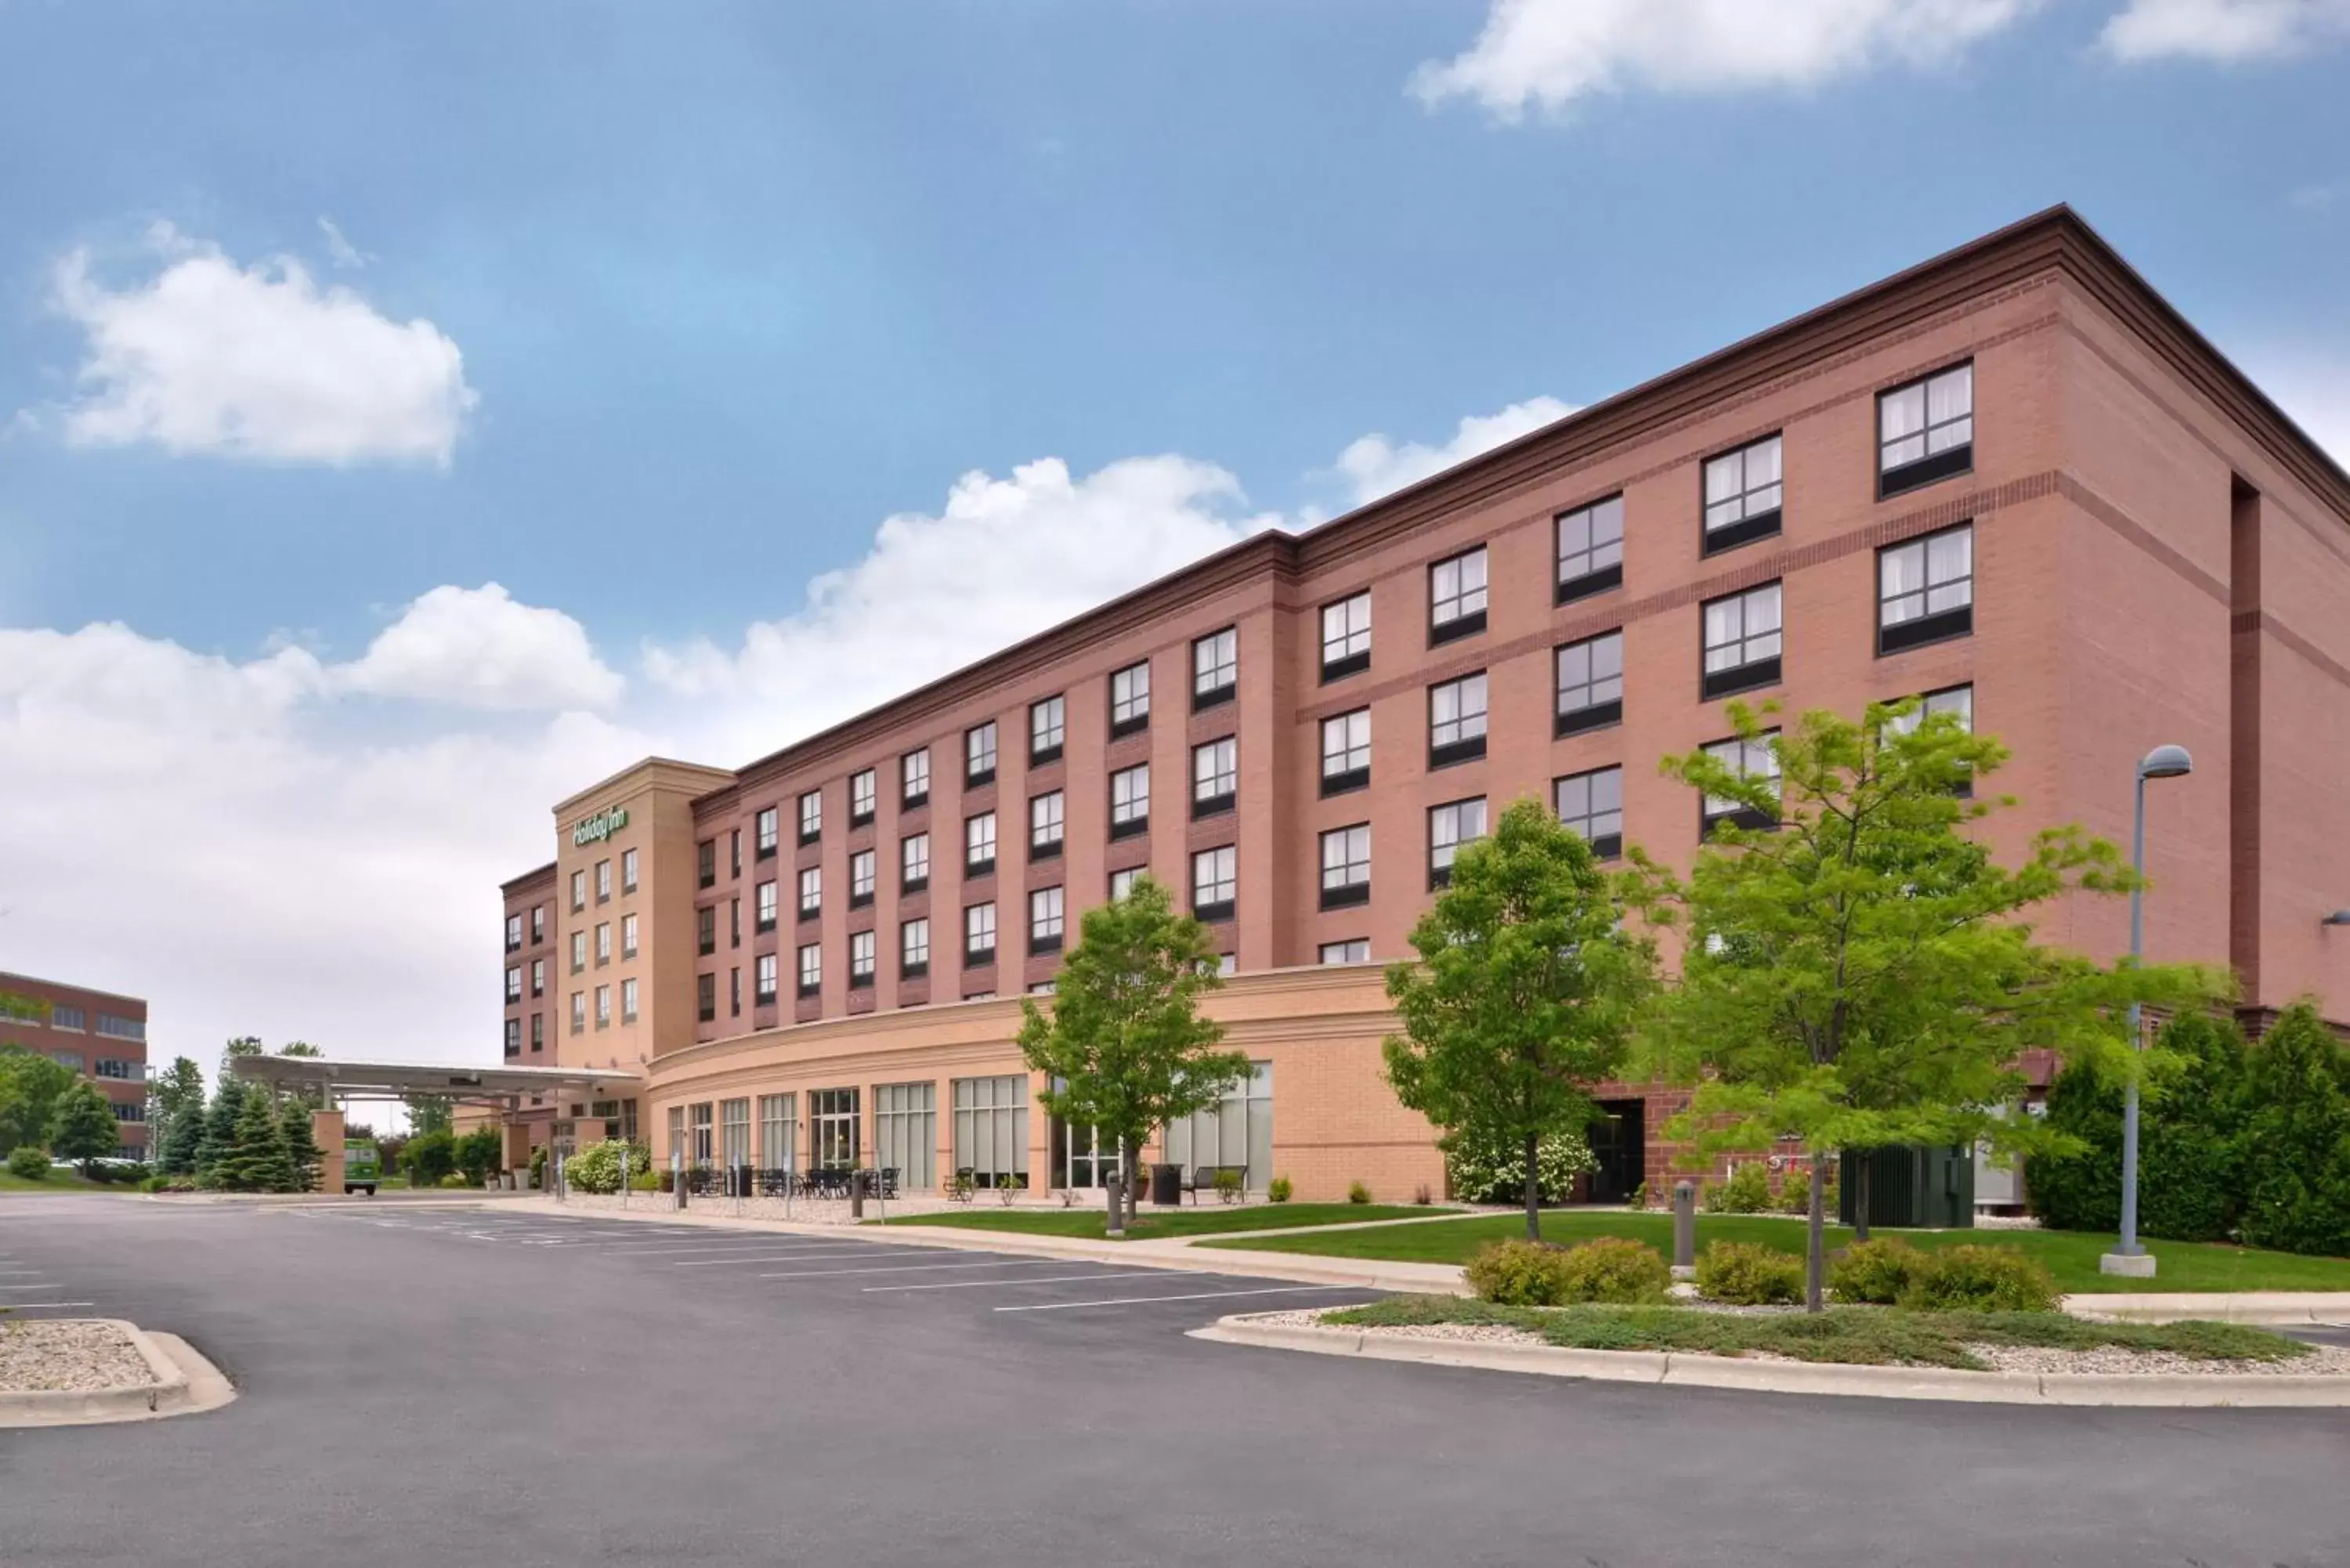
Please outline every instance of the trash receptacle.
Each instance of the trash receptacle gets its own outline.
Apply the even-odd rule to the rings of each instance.
[[[1173,1206],[1180,1203],[1183,1168],[1180,1164],[1159,1163],[1150,1167],[1149,1200],[1156,1205]]]

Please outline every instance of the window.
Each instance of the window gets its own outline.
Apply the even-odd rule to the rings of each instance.
[[[1707,603],[1701,607],[1704,644],[1700,697],[1709,700],[1778,682],[1782,678],[1782,585],[1774,582]]]
[[[876,851],[868,849],[856,852],[850,857],[850,892],[849,904],[852,909],[868,906],[873,902],[876,890],[878,857]]]
[[[926,747],[906,754],[900,760],[902,805],[910,808],[926,804],[929,799],[931,770],[930,750]]]
[[[1367,939],[1352,939],[1339,941],[1321,944],[1318,950],[1318,962],[1323,965],[1361,964],[1370,962],[1370,945]]]
[[[62,1066],[78,1073],[81,1070],[85,1059],[81,1053],[71,1051],[56,1051],[48,1054],[53,1060]]]
[[[1622,796],[1623,774],[1621,766],[1611,766],[1561,777],[1554,785],[1555,810],[1562,824],[1585,838],[1596,857],[1607,860],[1622,854]]]
[[[930,848],[928,833],[908,835],[901,842],[901,893],[920,892],[927,888],[930,873]]]
[[[820,993],[822,982],[822,951],[820,943],[801,944],[796,950],[797,972],[797,996],[813,997]]]
[[[750,1101],[746,1097],[724,1100],[720,1106],[720,1123],[722,1133],[721,1153],[724,1165],[730,1168],[748,1166],[752,1159]]]
[[[1030,732],[1029,762],[1031,766],[1038,766],[1058,759],[1062,755],[1065,739],[1066,705],[1063,697],[1056,695],[1029,705]]]
[[[587,902],[587,873],[583,870],[576,870],[571,876],[571,907],[575,913],[585,909]]]
[[[145,1105],[136,1102],[114,1102],[111,1106],[117,1123],[139,1124],[146,1121]],[[131,1144],[130,1148],[135,1150],[137,1146]]]
[[[993,872],[996,860],[996,815],[991,811],[966,818],[966,871],[973,877]]]
[[[1193,707],[1195,711],[1230,701],[1236,691],[1237,671],[1237,629],[1228,628],[1195,640],[1192,645],[1193,680]]]
[[[755,1005],[771,1005],[776,1001],[778,987],[778,955],[771,953],[758,955],[754,961],[754,1000]],[[815,949],[803,949],[803,962],[808,954],[814,952]]]
[[[1430,646],[1486,629],[1487,577],[1487,551],[1481,547],[1437,563],[1430,567]]]
[[[1025,1187],[1028,1169],[1029,1082],[1024,1075],[1006,1075],[951,1081],[952,1113],[951,1154],[955,1173],[969,1176],[975,1187]]]
[[[1459,849],[1486,836],[1486,801],[1481,797],[1432,807],[1429,814],[1430,869],[1429,883],[1431,889],[1448,887]]]
[[[1623,717],[1624,633],[1618,629],[1562,647],[1556,652],[1556,710],[1555,735],[1564,736],[1619,722]]]
[[[696,848],[697,888],[706,889],[714,886],[716,879],[716,843],[714,839],[698,842]]]
[[[730,1016],[740,1016],[743,997],[740,966],[731,966],[729,971]],[[770,963],[771,974],[774,966]]]
[[[54,1005],[50,1011],[49,1026],[54,1029],[82,1033],[86,1026],[86,1013],[82,1008],[64,1005]]]
[[[849,983],[852,989],[869,987],[874,983],[878,963],[876,933],[869,929],[851,933],[849,940]]]
[[[1972,690],[1970,685],[1962,685],[1926,693],[1916,710],[1889,721],[1887,727],[1894,735],[1913,732],[1930,715],[1943,713],[1954,714],[1961,730],[1972,732]],[[1964,797],[1972,795],[1971,779],[1967,777],[1952,786],[1952,794]]]
[[[1148,764],[1144,763],[1113,773],[1110,778],[1110,837],[1114,839],[1134,836],[1147,830],[1149,812],[1149,772]]]
[[[1702,553],[1709,554],[1780,533],[1782,518],[1782,439],[1776,434],[1710,460],[1703,466],[1704,518]]]
[[[803,869],[798,875],[798,913],[801,920],[816,917],[821,911],[821,868],[813,867]]]
[[[798,843],[804,846],[819,840],[822,828],[822,796],[820,789],[800,794],[798,801]]]
[[[639,885],[639,851],[633,847],[623,851],[621,857],[621,888],[624,893],[635,891]]]
[[[875,1148],[872,1164],[879,1169],[897,1172],[898,1191],[928,1193],[936,1188],[935,1157],[936,1142],[935,1084],[929,1082],[875,1086]]]
[[[1130,896],[1138,879],[1144,872],[1144,867],[1128,867],[1111,871],[1108,880],[1108,898],[1113,901]]]
[[[739,949],[741,941],[741,898],[735,898],[729,900],[729,948]]]
[[[786,1094],[758,1096],[759,1129],[759,1159],[762,1169],[788,1172],[795,1167],[795,1095]]]
[[[1370,828],[1367,823],[1323,832],[1319,836],[1321,870],[1320,908],[1327,909],[1367,903],[1370,896]]]
[[[878,777],[875,770],[869,768],[852,774],[849,782],[850,826],[854,827],[866,825],[874,819],[878,804]]]
[[[638,1017],[639,982],[634,977],[623,979],[620,984],[622,1023],[634,1023]]]
[[[712,1105],[707,1101],[691,1106],[691,1138],[690,1163],[696,1167],[707,1168],[714,1158]]]
[[[778,808],[769,807],[757,813],[754,821],[755,858],[762,859],[773,857],[776,852],[778,838]]]
[[[1326,683],[1369,669],[1370,659],[1371,623],[1371,596],[1367,590],[1321,608],[1321,680]]]
[[[505,950],[510,952],[519,950],[523,944],[522,932],[522,919],[519,913],[508,915],[505,919]]]
[[[1243,1167],[1243,1185],[1251,1190],[1263,1190],[1273,1176],[1273,1089],[1271,1064],[1261,1061],[1253,1063],[1248,1078],[1227,1086],[1219,1103],[1170,1124],[1165,1132],[1165,1158],[1190,1168]]]
[[[810,1095],[810,1122],[815,1158],[818,1168],[847,1169],[859,1164],[859,1115],[858,1094],[855,1087],[813,1091]]]
[[[901,922],[900,941],[900,978],[914,978],[928,974],[930,950],[930,929],[927,918]]]
[[[1063,942],[1065,902],[1063,888],[1055,887],[1032,890],[1029,896],[1029,951],[1033,954],[1060,950]]]
[[[1205,922],[1232,919],[1236,902],[1236,846],[1227,846],[1194,853],[1191,857],[1193,915]]]
[[[967,968],[993,962],[996,949],[996,911],[993,902],[969,906],[964,909],[965,961]]]
[[[1879,496],[1887,497],[1968,471],[1971,466],[1972,405],[1972,366],[1965,363],[1878,395],[1879,459]]]
[[[611,927],[609,922],[599,922],[594,927],[595,947],[595,962],[599,968],[608,965],[611,957]]]
[[[777,884],[771,879],[757,884],[754,898],[754,930],[762,934],[775,929],[778,915],[778,901]]]
[[[531,969],[530,993],[533,998],[544,997],[546,988],[546,961],[544,958],[532,961]]]
[[[729,829],[729,850],[730,876],[738,879],[742,873],[743,859],[742,855],[742,836],[739,828]]]
[[[1559,515],[1556,520],[1556,602],[1563,604],[1618,587],[1623,582],[1624,499],[1619,494]]]
[[[1032,798],[1029,803],[1030,826],[1030,860],[1057,857],[1062,850],[1065,828],[1065,792],[1055,790]]]
[[[594,1014],[595,1027],[600,1030],[608,1027],[611,1020],[611,987],[608,984],[594,987]]]
[[[713,971],[697,975],[697,1022],[706,1023],[714,1022],[717,1014],[716,997],[716,977]]]
[[[1436,768],[1482,757],[1486,748],[1487,710],[1487,677],[1482,671],[1430,688],[1430,767]]]
[[[1877,653],[1888,654],[1934,641],[1970,635],[1972,628],[1971,524],[1961,525],[1879,551]]]
[[[128,1081],[142,1077],[142,1064],[128,1060],[100,1057],[93,1062],[91,1071],[98,1078]]]
[[[1750,742],[1734,738],[1708,744],[1701,748],[1740,777],[1766,779],[1774,784],[1780,774],[1775,748],[1776,731],[1769,732]],[[1729,822],[1745,827],[1764,831],[1776,826],[1775,814],[1766,814],[1743,807],[1734,801],[1709,794],[1701,797],[1700,836],[1709,836],[1717,823]]]
[[[1236,801],[1237,781],[1237,749],[1235,738],[1227,737],[1193,747],[1193,784],[1191,815],[1195,819],[1232,809]]]
[[[994,780],[997,765],[997,737],[995,722],[989,721],[966,732],[966,783],[972,785],[984,784]]]
[[[575,991],[570,995],[571,1031],[576,1034],[584,1032],[586,1025],[586,999],[584,992]]]
[[[584,929],[574,929],[571,938],[571,972],[577,973],[583,971],[587,965],[587,950],[588,932]]]
[[[639,917],[633,912],[623,916],[620,923],[621,941],[621,955],[624,959],[636,957],[638,950]]]
[[[609,901],[612,892],[611,862],[608,859],[597,861],[594,867],[595,877],[596,899],[598,904]]]
[[[1326,797],[1367,786],[1370,775],[1370,710],[1367,707],[1324,720],[1321,724],[1321,794]]]
[[[523,986],[523,971],[519,965],[508,967],[505,971],[504,999],[507,1003],[516,1003],[522,999]]]
[[[545,1013],[534,1012],[530,1017],[530,1050],[534,1053],[543,1052],[545,1045]]]
[[[1110,678],[1110,734],[1114,738],[1139,732],[1148,727],[1150,701],[1149,664],[1145,661],[1114,671]]]

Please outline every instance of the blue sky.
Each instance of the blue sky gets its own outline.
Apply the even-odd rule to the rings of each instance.
[[[23,839],[0,887],[0,967],[45,967],[169,999],[199,1033],[236,1023],[431,1055],[431,1038],[487,1041],[484,890],[542,854],[551,799],[655,744],[732,763],[1256,526],[1318,516],[2054,202],[2068,201],[2339,452],[2350,449],[2350,4],[2316,0],[1450,0],[839,5],[0,4],[0,742],[12,755],[72,751],[86,765],[0,780]],[[256,910],[233,885],[258,865],[375,909],[317,940],[396,947],[411,984],[468,993],[408,1032],[384,1028],[322,946],[317,986],[299,995],[163,926],[141,939],[47,843],[118,835],[123,811],[205,815],[208,845],[165,869],[178,896]],[[953,570],[1014,529],[1023,576],[972,581]],[[411,843],[370,827],[403,801],[435,824]],[[123,849],[122,875],[152,877],[151,855]],[[297,801],[253,779],[307,781]]]

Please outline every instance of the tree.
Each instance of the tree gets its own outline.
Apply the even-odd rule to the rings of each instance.
[[[184,1104],[170,1119],[161,1137],[156,1143],[158,1173],[167,1177],[192,1177],[198,1172],[199,1158],[207,1127],[207,1108],[200,1091],[196,1098]]]
[[[11,1044],[0,1046],[0,1148],[10,1149],[24,1146],[46,1147],[56,1106],[62,1096],[80,1083],[78,1074],[45,1054]]]
[[[293,1190],[307,1192],[316,1189],[323,1159],[322,1151],[315,1137],[311,1124],[312,1106],[299,1096],[287,1097],[278,1105],[277,1114],[294,1175]]]
[[[283,1045],[276,1054],[281,1056],[315,1059],[323,1057],[322,1050],[304,1041],[296,1040]]]
[[[454,1171],[453,1137],[445,1129],[416,1135],[409,1138],[400,1152],[401,1165],[413,1188],[437,1187],[442,1179]]]
[[[109,1098],[90,1084],[77,1083],[57,1098],[48,1132],[48,1146],[54,1158],[79,1161],[87,1173],[93,1161],[117,1154],[120,1145],[120,1126]]]
[[[456,1167],[473,1186],[482,1186],[498,1167],[503,1156],[504,1141],[501,1130],[495,1125],[477,1127],[454,1140],[452,1153]]]
[[[1622,929],[1623,902],[1586,841],[1533,799],[1521,799],[1503,811],[1491,838],[1464,847],[1454,860],[1450,882],[1409,936],[1420,961],[1390,966],[1386,985],[1404,1030],[1383,1042],[1386,1074],[1399,1100],[1445,1130],[1448,1147],[1500,1140],[1518,1155],[1528,1240],[1539,1240],[1542,1145],[1546,1138],[1582,1137],[1598,1111],[1590,1091],[1621,1069],[1638,1010],[1654,985],[1654,942]]]
[[[2056,1137],[2035,1118],[2000,1114],[2023,1089],[2017,1060],[2034,1044],[2116,1079],[2138,1069],[2121,1020],[2132,999],[2175,1010],[2221,995],[2225,981],[2201,968],[2100,964],[2038,944],[2028,914],[2061,894],[2124,892],[2134,877],[2113,846],[2070,826],[2043,829],[2012,870],[1964,829],[2012,801],[1973,796],[2008,753],[1946,712],[1921,719],[1916,700],[1869,706],[1859,722],[1815,710],[1779,735],[1742,702],[1729,710],[1747,764],[1742,768],[1705,752],[1665,759],[1664,771],[1700,790],[1720,816],[1685,881],[1634,851],[1653,919],[1685,928],[1680,977],[1644,1031],[1644,1054],[1658,1075],[1696,1085],[1690,1111],[1668,1127],[1708,1154],[1797,1137],[1811,1158],[1806,1305],[1820,1311],[1824,1287],[1824,1192],[1828,1158],[1840,1150],[1986,1141],[2002,1152],[2051,1147]]]
[[[225,1043],[220,1063],[218,1079],[223,1084],[234,1077],[234,1062],[239,1058],[265,1054],[265,1047],[258,1037],[248,1035],[232,1038]]]
[[[2247,1244],[2322,1255],[2350,1255],[2350,1057],[2305,1000],[2287,1009],[2248,1053],[2248,1180],[2241,1231]]]
[[[2139,1231],[2146,1237],[2196,1241],[2223,1241],[2233,1236],[2241,1220],[2245,1185],[2246,1051],[2241,1032],[2230,1019],[2198,1012],[2169,1020],[2158,1032],[2155,1069],[2144,1085],[2139,1174]],[[2119,1223],[2123,1088],[2085,1063],[2064,1070],[2050,1087],[2046,1125],[2074,1146],[2069,1152],[2035,1156],[2026,1166],[2026,1193],[2033,1211],[2053,1230],[2114,1231]]]
[[[155,1161],[158,1171],[162,1169],[163,1152],[181,1116],[191,1112],[201,1119],[204,1099],[203,1077],[200,1066],[183,1054],[150,1080],[147,1115],[150,1158]]]
[[[295,1190],[296,1174],[282,1127],[270,1095],[250,1086],[241,1097],[231,1147],[216,1169],[220,1185],[227,1190],[244,1192],[283,1192]]]
[[[194,1171],[200,1185],[214,1189],[222,1185],[221,1171],[234,1151],[237,1127],[245,1100],[255,1090],[235,1078],[224,1076],[219,1083],[206,1115],[195,1158]]]
[[[1125,898],[1087,910],[1078,944],[1065,959],[1048,1010],[1024,998],[1019,1043],[1030,1069],[1047,1075],[1049,1085],[1037,1097],[1050,1114],[1110,1140],[1119,1153],[1119,1175],[1109,1187],[1107,1231],[1120,1236],[1134,1207],[1127,1194],[1135,1158],[1149,1132],[1215,1104],[1252,1070],[1245,1053],[1217,1051],[1222,1027],[1198,1015],[1198,997],[1220,986],[1216,952],[1204,925],[1174,910],[1164,887],[1144,875]]]
[[[451,1131],[453,1112],[452,1103],[446,1096],[424,1095],[410,1095],[404,1097],[409,1115],[411,1135]]]

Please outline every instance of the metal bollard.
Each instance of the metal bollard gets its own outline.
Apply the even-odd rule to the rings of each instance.
[[[849,1190],[852,1219],[861,1220],[864,1210],[864,1200],[866,1189],[865,1172],[861,1169],[852,1169],[848,1174]]]
[[[672,1151],[672,1180],[673,1208],[681,1210],[687,1208],[687,1182],[684,1170],[681,1151]]]
[[[1693,1272],[1695,1246],[1696,1188],[1690,1181],[1683,1180],[1676,1183],[1673,1193],[1673,1241],[1672,1272],[1676,1277],[1686,1277]]]

